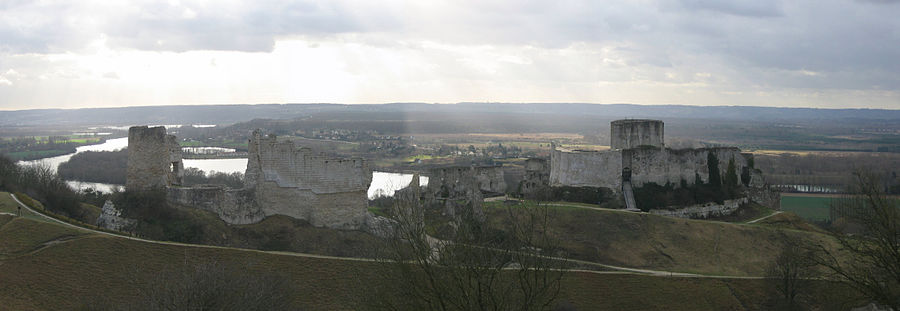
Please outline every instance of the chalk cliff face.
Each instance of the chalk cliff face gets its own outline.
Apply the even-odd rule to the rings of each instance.
[[[248,163],[245,175],[245,187],[241,189],[231,189],[214,185],[180,187],[181,153],[174,136],[165,136],[165,128],[132,127],[129,131],[129,170],[127,190],[144,190],[158,186],[167,187],[169,201],[176,204],[207,210],[216,214],[227,223],[236,224],[254,223],[272,215],[284,215],[309,221],[313,226],[343,229],[360,229],[366,224],[367,198],[366,193],[372,178],[372,173],[366,161],[360,158],[346,159],[318,155],[308,148],[299,148],[291,141],[282,141],[273,136],[263,137],[258,130],[253,133],[249,142]],[[175,167],[174,172],[166,167]]]

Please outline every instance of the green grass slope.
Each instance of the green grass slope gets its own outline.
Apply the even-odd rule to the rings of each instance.
[[[744,224],[674,218],[642,213],[597,210],[558,206],[551,206],[551,233],[569,253],[570,258],[626,267],[694,273],[736,276],[761,276],[782,249],[787,238],[794,238],[809,244],[818,243],[826,245],[835,245],[830,237],[816,232],[789,230],[764,225]],[[507,218],[500,202],[486,203],[486,214],[492,222],[501,222]]]
[[[251,270],[277,273],[286,277],[291,285],[290,294],[293,308],[307,310],[355,310],[366,309],[364,302],[375,286],[387,286],[400,280],[383,279],[377,271],[383,263],[303,257],[235,249],[156,244],[94,234],[82,234],[76,239],[57,239],[72,234],[71,230],[55,228],[60,226],[27,219],[0,215],[0,241],[18,240],[18,247],[0,249],[4,256],[0,257],[0,300],[5,308],[13,310],[53,310],[89,307],[96,301],[105,301],[114,305],[125,306],[138,297],[140,285],[156,277],[158,272],[173,264],[191,261],[250,264]],[[771,293],[765,281],[679,278],[573,272],[564,278],[560,301],[581,310],[616,310],[620,309],[665,310],[763,310],[771,307]],[[824,286],[815,290],[814,300],[821,309],[843,309],[841,302],[843,287]],[[8,252],[36,248],[54,238],[59,242],[44,246],[38,251],[12,256]],[[36,233],[41,238],[23,238]]]

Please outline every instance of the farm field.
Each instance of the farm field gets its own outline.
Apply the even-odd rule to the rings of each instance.
[[[830,217],[830,204],[832,200],[838,196],[834,195],[804,194],[784,193],[781,197],[781,210],[794,213],[803,218],[810,221],[827,221]]]
[[[72,152],[66,150],[62,150],[54,149],[52,150],[26,151],[12,152],[7,153],[6,155],[14,159],[20,159],[43,158],[51,157],[68,154]]]

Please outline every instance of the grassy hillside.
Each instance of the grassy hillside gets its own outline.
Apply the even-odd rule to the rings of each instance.
[[[641,213],[614,211],[604,211],[564,206],[550,206],[552,234],[560,241],[562,247],[568,251],[571,258],[628,267],[696,273],[736,276],[760,276],[780,252],[786,238],[796,238],[807,243],[820,243],[828,245],[834,243],[832,239],[817,232],[801,231],[794,228],[784,229],[764,224],[739,224],[711,221],[673,218]],[[505,221],[506,217],[502,202],[488,202],[486,212],[490,220],[495,223]]]
[[[371,262],[315,258],[233,249],[156,244],[94,234],[79,233],[53,224],[0,214],[0,240],[4,243],[0,250],[0,298],[5,308],[16,310],[72,309],[106,304],[121,307],[138,298],[141,286],[158,277],[158,273],[174,265],[196,262],[213,262],[248,265],[250,271],[275,272],[289,280],[291,305],[296,309],[313,310],[344,310],[365,309],[373,287],[387,287],[399,280],[385,279],[376,271],[384,264]],[[760,280],[679,278],[573,272],[564,278],[560,304],[583,310],[622,309],[660,310],[763,310],[771,308],[769,285]],[[824,310],[845,309],[841,302],[846,300],[845,289],[821,282],[812,299]],[[79,238],[62,238],[73,235]]]

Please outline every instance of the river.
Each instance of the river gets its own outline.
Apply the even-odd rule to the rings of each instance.
[[[373,178],[367,193],[370,199],[379,195],[386,196],[392,196],[396,190],[402,189],[411,182],[413,175],[387,172],[373,171]],[[114,151],[127,147],[128,141],[127,137],[110,139],[101,144],[84,146],[76,148],[76,153],[30,161],[20,161],[19,164],[26,165],[47,165],[55,172],[60,164],[67,161],[75,154],[87,151]],[[247,158],[235,158],[231,159],[183,159],[184,168],[194,167],[208,173],[215,172],[231,173],[236,172],[244,173],[247,163]],[[117,187],[125,188],[121,185],[73,181],[66,182],[75,189],[82,189],[92,188],[97,191],[108,192]],[[426,185],[428,178],[423,176],[420,180],[421,185]]]

